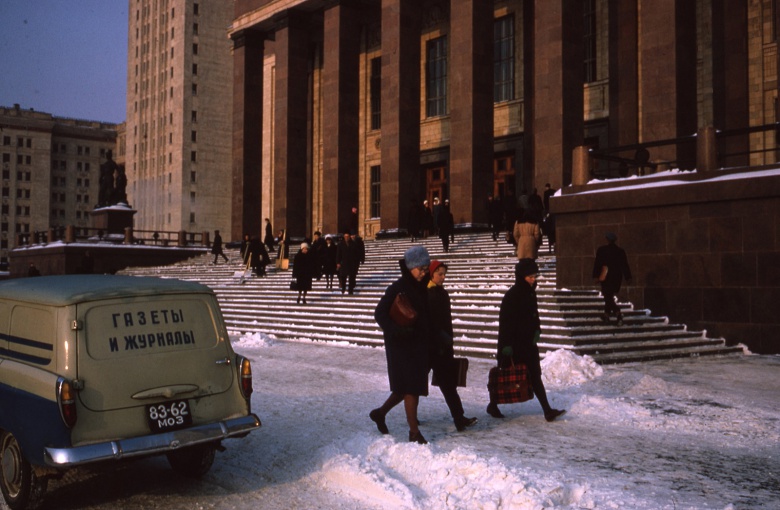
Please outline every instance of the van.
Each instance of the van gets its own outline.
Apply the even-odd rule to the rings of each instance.
[[[214,292],[202,284],[171,279],[108,275],[66,275],[15,279],[0,282],[0,489],[11,510],[31,509],[41,502],[49,479],[61,476],[68,468],[102,461],[165,454],[173,469],[189,476],[201,476],[209,470],[223,438],[243,437],[262,424],[251,410],[252,377],[250,360],[233,352]]]

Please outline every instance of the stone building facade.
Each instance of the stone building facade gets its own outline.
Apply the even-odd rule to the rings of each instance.
[[[369,238],[381,229],[404,228],[410,202],[439,197],[450,199],[456,223],[464,226],[485,223],[485,197],[542,189],[547,181],[557,188],[571,183],[572,151],[576,146],[606,147],[693,135],[701,125],[729,129],[775,122],[777,92],[776,0],[579,0],[238,0],[229,34],[233,44],[234,77],[233,130],[233,234],[260,230],[264,216],[298,236],[317,228],[332,233],[347,224],[352,207],[358,208],[360,230]],[[760,133],[730,139],[729,153],[741,153],[728,166],[763,163],[775,154],[747,151],[774,145],[774,139]],[[693,160],[685,146],[652,149],[650,159],[683,162]],[[609,167],[595,166],[592,171],[600,178],[615,173]]]
[[[129,0],[127,98],[127,111],[123,150],[128,178],[128,199],[138,212],[134,218],[136,230],[203,232],[217,229],[230,232],[232,71],[231,44],[225,32],[233,16],[233,2],[194,0]]]
[[[69,225],[86,228],[91,227],[90,214],[98,201],[100,165],[105,162],[109,152],[115,150],[117,128],[115,124],[58,117],[47,113],[15,107],[0,107],[0,152],[2,159],[2,220],[0,224],[0,261],[8,262],[9,251],[16,247],[16,235],[32,238],[36,232],[47,233],[49,229],[64,228]]]

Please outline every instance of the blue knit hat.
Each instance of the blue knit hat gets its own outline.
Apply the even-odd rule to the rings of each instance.
[[[424,266],[429,267],[431,260],[428,251],[423,245],[415,245],[405,251],[404,256],[404,262],[407,268],[411,270],[411,269]]]

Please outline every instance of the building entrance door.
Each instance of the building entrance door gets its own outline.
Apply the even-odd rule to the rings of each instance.
[[[493,195],[502,198],[506,196],[508,192],[515,195],[515,170],[514,161],[515,159],[513,154],[505,154],[503,155],[496,155],[494,159],[493,186]]]
[[[442,203],[447,196],[447,189],[446,166],[439,164],[426,168],[426,197],[432,207],[435,198],[439,198]]]

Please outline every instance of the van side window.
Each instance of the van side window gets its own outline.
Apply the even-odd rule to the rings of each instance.
[[[4,338],[7,342],[7,357],[32,364],[44,366],[50,364],[54,355],[55,321],[52,310],[36,308],[25,306],[14,306],[11,311],[10,329],[8,334]]]

